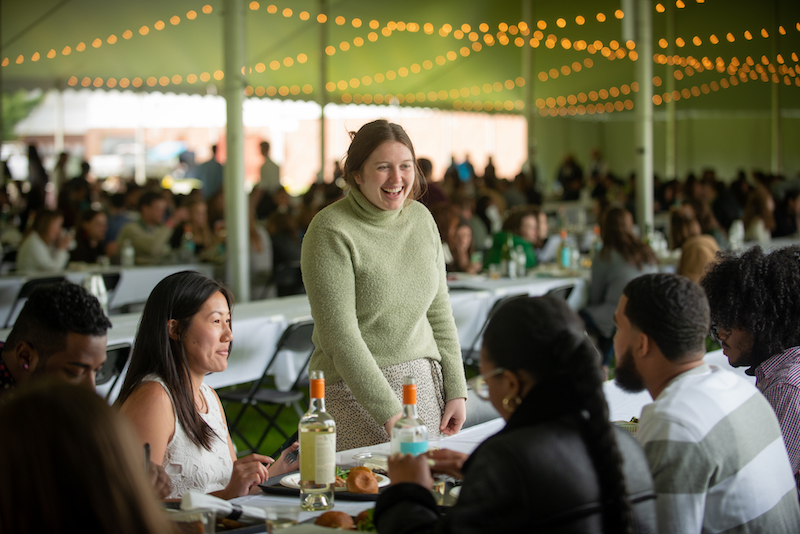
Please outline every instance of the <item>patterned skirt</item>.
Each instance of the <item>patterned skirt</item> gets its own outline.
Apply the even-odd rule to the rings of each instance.
[[[337,451],[369,446],[390,441],[390,437],[385,431],[383,422],[378,423],[372,417],[356,400],[347,384],[343,380],[332,384],[326,384],[325,401],[327,412],[336,420],[337,430]],[[386,367],[380,369],[396,396],[402,403],[402,387],[405,376],[412,376],[416,379],[419,416],[427,426],[430,437],[438,436],[445,403],[442,369],[439,362],[425,358]]]

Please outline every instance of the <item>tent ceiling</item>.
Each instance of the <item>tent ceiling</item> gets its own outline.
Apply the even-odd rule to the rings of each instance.
[[[541,113],[573,113],[601,103],[604,111],[632,107],[635,63],[623,37],[623,27],[630,14],[618,19],[619,1],[532,2],[532,29],[521,28],[523,1],[408,0],[402,4],[359,0],[329,0],[326,25],[331,55],[324,54],[328,66],[325,87],[320,84],[320,29],[318,0],[245,2],[247,96],[315,100],[324,89],[329,102],[383,103],[519,113],[524,105],[523,47],[532,47],[534,100]],[[39,0],[2,2],[2,81],[4,90],[76,86],[184,93],[208,93],[223,75],[222,3],[218,1],[164,0]],[[774,80],[778,80],[781,108],[800,110],[800,1],[759,2],[735,0],[686,0],[681,9],[673,2],[653,3],[653,44],[656,57],[636,59],[654,61],[656,104],[666,90],[667,66],[658,55],[667,52],[658,42],[667,36],[667,17],[673,12],[676,37],[686,43],[673,49],[680,62],[675,88],[680,93],[679,110],[768,110]],[[583,48],[600,40],[601,49]]]

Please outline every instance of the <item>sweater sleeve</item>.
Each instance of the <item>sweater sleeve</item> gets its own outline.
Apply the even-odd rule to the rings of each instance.
[[[445,392],[445,401],[468,396],[460,345],[449,297],[444,260],[441,243],[438,239],[438,231],[433,227],[434,240],[437,252],[437,270],[439,274],[438,291],[427,313],[428,320],[431,326],[441,361]]]
[[[332,364],[348,386],[356,399],[370,414],[378,424],[382,425],[389,419],[402,411],[402,406],[389,385],[362,336],[359,328],[356,309],[354,257],[359,253],[345,237],[329,228],[312,224],[303,240],[301,262],[304,284],[308,295],[314,321],[314,336],[317,347]]]

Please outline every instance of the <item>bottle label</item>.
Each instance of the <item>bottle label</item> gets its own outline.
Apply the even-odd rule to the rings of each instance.
[[[408,442],[400,442],[400,452],[403,454],[411,454],[415,456],[426,453],[428,450],[428,441]]]
[[[335,461],[336,433],[323,433],[301,432],[300,437],[301,481],[313,480],[315,484],[331,484],[335,482]]]

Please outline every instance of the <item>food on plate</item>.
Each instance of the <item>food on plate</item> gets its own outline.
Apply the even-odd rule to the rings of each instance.
[[[357,515],[355,519],[356,527],[357,531],[377,532],[376,528],[373,521],[374,507],[363,511]]]
[[[361,466],[352,468],[349,473],[346,480],[347,491],[352,493],[369,494],[378,494],[378,482],[375,475],[369,468]]]
[[[332,528],[351,529],[353,528],[354,524],[353,518],[344,512],[338,511],[329,511],[320,515],[315,521],[315,525]]]

